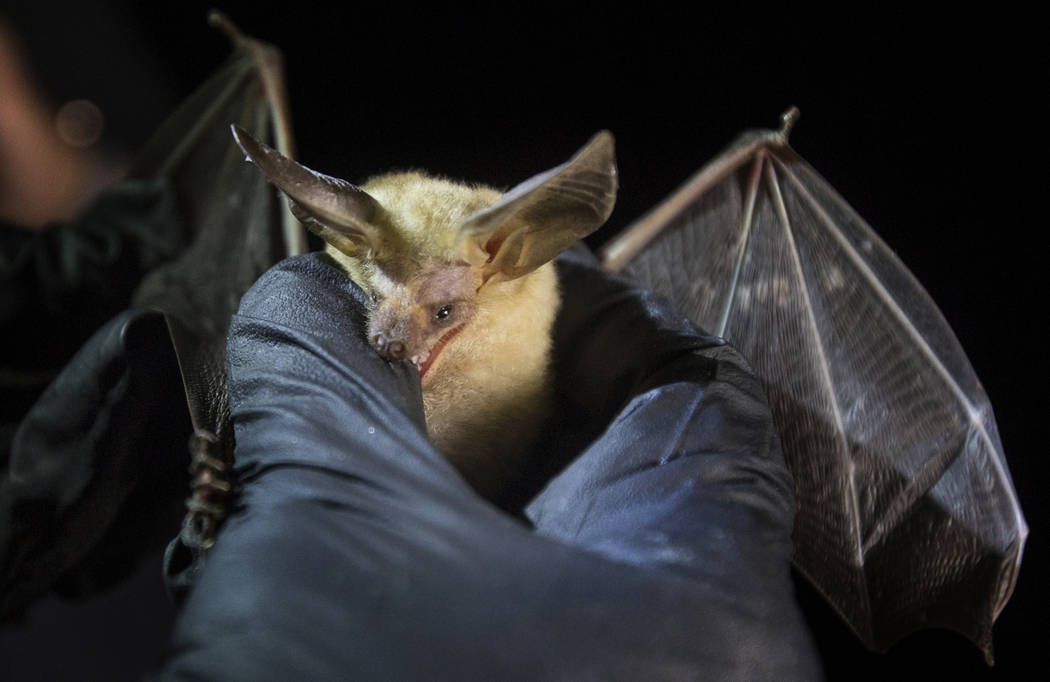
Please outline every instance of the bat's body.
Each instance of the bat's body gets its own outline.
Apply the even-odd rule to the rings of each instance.
[[[413,173],[379,176],[361,187],[386,209],[386,229],[398,235],[403,247],[384,260],[349,256],[331,246],[326,250],[375,301],[369,317],[369,338],[380,353],[392,359],[411,359],[420,373],[428,433],[432,441],[477,489],[494,497],[502,484],[514,478],[549,405],[549,360],[552,324],[560,302],[555,272],[550,262],[526,275],[482,288],[481,269],[458,262],[456,247],[458,229],[471,215],[498,202],[502,193],[486,187],[473,187]],[[391,345],[401,342],[403,351]]]
[[[420,374],[428,434],[438,448],[480,492],[494,499],[519,475],[550,404],[549,362],[552,325],[561,300],[551,259],[575,241],[598,228],[611,212],[617,186],[611,136],[602,132],[570,161],[503,193],[487,187],[461,184],[417,173],[384,174],[359,187],[312,172],[238,132],[237,139],[248,155],[295,203],[294,211],[304,223],[328,242],[328,252],[372,299],[367,335],[372,346],[387,360],[413,362]]]

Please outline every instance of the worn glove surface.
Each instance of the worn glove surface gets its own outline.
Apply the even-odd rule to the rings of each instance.
[[[426,439],[418,376],[413,365],[386,363],[363,339],[365,296],[321,256],[313,254],[284,261],[265,275],[244,298],[228,338],[229,384],[242,492],[239,509],[227,520],[181,615],[163,679],[279,680],[388,679],[510,680],[809,679],[819,676],[814,651],[794,599],[789,570],[793,501],[790,481],[759,383],[732,349],[696,332],[673,310],[573,255],[558,262],[565,302],[556,333],[561,423],[552,429],[552,457],[569,443],[591,443],[533,497],[523,511],[534,527],[497,509],[474,493]]]

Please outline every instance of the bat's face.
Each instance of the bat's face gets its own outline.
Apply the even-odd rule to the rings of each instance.
[[[369,315],[368,336],[369,342],[381,356],[391,360],[409,360],[414,363],[424,384],[437,368],[438,360],[445,347],[462,331],[470,325],[477,311],[478,289],[481,283],[480,270],[464,263],[446,263],[428,267],[401,281],[392,277],[380,267],[375,268],[371,277],[363,285],[371,296],[373,305]]]
[[[484,283],[482,269],[467,262],[460,256],[459,227],[473,215],[497,202],[502,194],[489,188],[463,185],[417,173],[398,173],[375,177],[361,188],[382,207],[369,219],[378,234],[370,242],[371,248],[349,254],[330,247],[329,252],[371,298],[372,306],[369,315],[368,340],[380,355],[390,360],[410,360],[415,364],[425,384],[437,370],[438,360],[447,344],[470,325],[477,312],[479,291]]]

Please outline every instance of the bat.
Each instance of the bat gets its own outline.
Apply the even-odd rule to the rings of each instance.
[[[795,563],[870,648],[883,650],[911,631],[935,625],[955,630],[975,641],[991,664],[992,624],[1012,593],[1027,532],[1006,463],[990,403],[958,341],[927,292],[857,213],[786,143],[799,112],[794,108],[785,113],[781,130],[748,132],[703,168],[678,191],[604,247],[602,262],[669,297],[701,328],[727,339],[747,357],[764,383],[796,488]]]
[[[601,131],[566,163],[533,177],[504,193],[489,187],[464,184],[419,173],[394,173],[373,178],[361,187],[313,171],[271,149],[235,125],[232,134],[249,159],[293,201],[293,213],[327,244],[327,252],[371,299],[366,337],[380,356],[392,361],[411,361],[419,371],[428,435],[437,447],[479,492],[494,500],[519,476],[552,400],[550,371],[551,329],[561,302],[552,259],[569,246],[601,227],[613,209],[617,187],[613,136]]]
[[[1012,591],[1027,530],[1005,464],[990,406],[961,348],[928,295],[858,215],[787,146],[787,135],[798,113],[791,110],[779,131],[751,133],[709,164],[683,189],[605,248],[602,263],[671,298],[699,327],[731,340],[754,363],[765,384],[797,486],[796,564],[870,648],[884,649],[911,630],[933,625],[956,629],[974,640],[991,662],[991,626]],[[427,383],[432,354],[442,353],[445,329],[390,333],[405,324],[403,316],[387,310],[425,301],[439,315],[448,298],[390,286],[373,266],[383,249],[399,254],[384,271],[410,270],[394,279],[405,283],[426,270],[417,263],[437,259],[446,273],[422,276],[444,282],[449,262],[482,268],[469,278],[481,298],[488,264],[503,261],[498,242],[480,257],[462,250],[472,207],[456,214],[435,244],[387,245],[385,235],[364,227],[380,209],[364,197],[379,193],[388,204],[399,194],[422,197],[418,176],[387,176],[359,189],[300,167],[235,132],[247,156],[299,204],[297,215],[328,243],[354,281],[372,294],[377,305],[370,317],[369,336],[378,353],[392,359],[411,359],[420,367],[429,429],[436,443],[478,488],[492,494],[509,472],[492,470],[494,460],[470,446],[495,441],[482,438],[489,419],[502,434],[513,433],[506,418],[493,414],[469,423],[467,414],[481,414],[461,393],[459,376],[478,375],[490,391],[506,354],[467,355],[468,364],[449,363],[447,394],[440,379]],[[596,229],[611,211],[616,171],[610,170],[603,216],[574,234],[583,236]],[[519,186],[487,212],[495,213],[530,187],[543,187],[542,175]],[[525,299],[502,302],[500,314],[509,319],[526,313]],[[549,319],[539,335],[523,335],[521,347],[541,343],[549,353]],[[521,406],[541,404],[548,393],[511,396]],[[542,411],[528,408],[527,426],[539,424]],[[569,245],[567,239],[547,249],[549,258]],[[469,248],[493,240],[488,231]],[[461,418],[450,404],[466,407]],[[587,156],[587,147],[566,168]],[[491,398],[478,389],[480,402]]]
[[[603,262],[672,298],[702,328],[725,336],[745,353],[765,382],[798,489],[797,564],[869,646],[882,649],[914,629],[938,624],[970,635],[990,657],[991,625],[1011,594],[1027,530],[1005,465],[990,405],[954,336],[921,287],[836,192],[788,147],[785,128],[746,135],[605,251]],[[415,363],[421,372],[428,427],[440,450],[472,453],[459,464],[476,485],[494,495],[499,479],[513,475],[519,453],[493,465],[487,427],[435,411],[434,390],[460,370],[471,335],[486,336],[483,311],[494,305],[503,323],[513,308],[535,305],[539,322],[487,359],[477,390],[500,390],[491,375],[536,341],[543,352],[530,355],[531,371],[543,376],[559,294],[549,275],[554,254],[603,224],[617,188],[611,136],[602,133],[569,162],[504,194],[417,175],[383,176],[359,189],[296,165],[237,132],[244,151],[295,202],[297,215],[329,244],[328,252],[374,300],[368,334],[378,354]],[[238,297],[276,256],[245,230],[276,221],[267,193],[225,191],[225,195],[243,194],[245,203],[223,218],[204,199],[192,202],[199,238],[192,252],[145,283],[137,300],[164,310],[180,357],[187,396],[198,428],[229,433],[221,377],[225,325]],[[201,106],[184,113],[176,150],[204,153],[177,174],[201,191],[230,182],[205,172],[235,173],[246,188],[257,185],[235,165],[215,160],[232,146],[224,122],[220,137],[192,138],[185,130],[199,130],[224,87],[200,92]],[[385,230],[387,214],[408,215],[386,196],[405,185],[420,203],[438,186],[461,195],[442,204],[451,214],[435,239],[420,246],[410,229]],[[544,382],[503,415],[519,424],[504,433],[526,432],[543,408]],[[25,552],[57,573],[72,566],[51,559],[63,543],[41,541],[42,549]],[[245,115],[257,136],[269,117],[255,105]],[[230,253],[246,253],[245,270],[230,278]],[[488,404],[480,393],[451,404],[452,410]],[[169,173],[167,161],[145,164],[159,175]],[[101,472],[112,458],[99,454],[92,462]],[[260,69],[263,83],[273,80],[273,65]],[[514,453],[529,438],[513,435]],[[43,577],[26,598],[46,589]],[[452,446],[457,431],[467,444]],[[109,520],[95,522],[100,536]],[[410,307],[428,315],[401,314]],[[243,73],[244,59],[231,65]]]

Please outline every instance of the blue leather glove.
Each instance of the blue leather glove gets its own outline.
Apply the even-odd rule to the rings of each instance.
[[[820,676],[816,656],[793,594],[790,569],[793,489],[759,384],[735,350],[699,333],[665,304],[603,272],[576,253],[558,263],[565,301],[555,334],[561,422],[551,428],[550,453],[539,453],[533,484],[539,491],[524,505],[525,522],[478,497],[426,439],[418,376],[413,365],[387,363],[364,341],[365,296],[321,255],[312,254],[285,261],[264,275],[244,298],[231,327],[228,347],[229,385],[241,493],[239,507],[227,520],[181,613],[163,679],[270,680],[416,679],[503,680],[813,679]],[[584,444],[560,472],[567,449]]]

